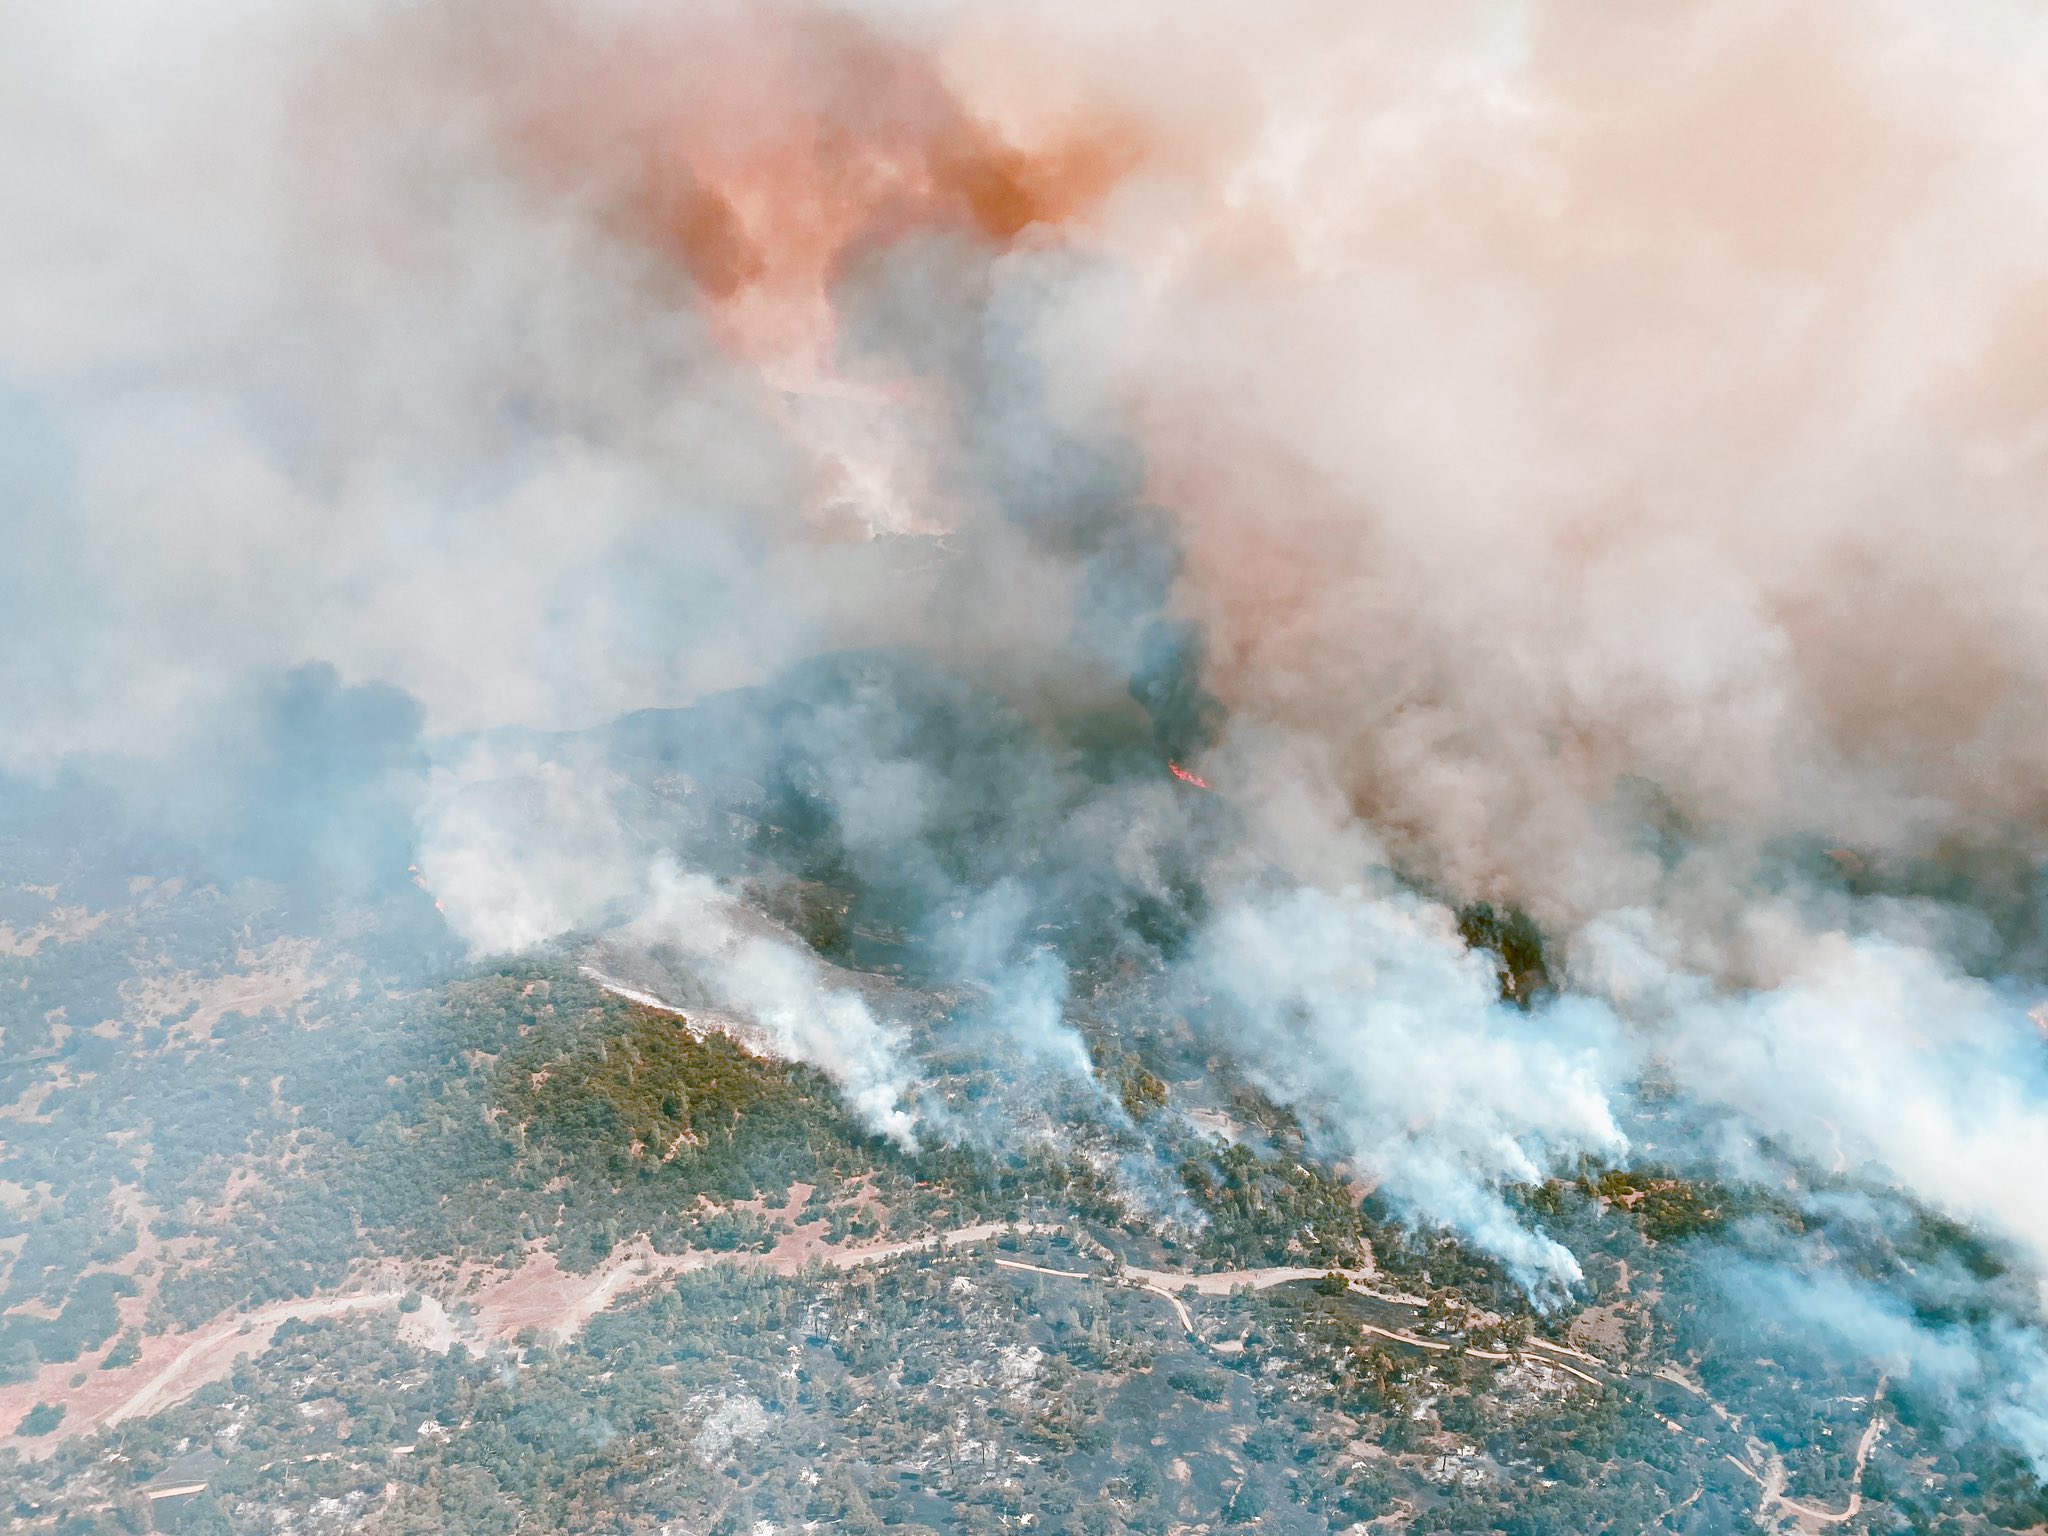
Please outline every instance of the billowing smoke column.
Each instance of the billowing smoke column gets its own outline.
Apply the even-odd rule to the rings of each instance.
[[[1505,1022],[1492,966],[1463,947],[1445,909],[1401,894],[1327,893],[1299,887],[1264,899],[1236,899],[1220,909],[1205,936],[1199,974],[1251,1027],[1244,1051],[1260,1084],[1326,1134],[1343,1155],[1360,1156],[1401,1202],[1469,1235],[1538,1292],[1567,1289],[1581,1278],[1577,1260],[1561,1245],[1525,1228],[1494,1191],[1502,1184],[1540,1182],[1549,1168],[1582,1155],[1616,1158],[1627,1146],[1613,1116],[1600,1048],[1607,1019],[1594,1008],[1589,1039],[1570,1041],[1574,1021],[1559,1017],[1540,1038]]]
[[[661,864],[601,754],[560,750],[559,733],[783,678],[806,659],[853,648],[898,660],[835,702],[740,694],[727,771],[788,791],[1028,1058],[1085,1079],[1070,973],[1110,956],[1166,973],[1165,991],[1416,1221],[1458,1228],[1538,1291],[1574,1279],[1572,1256],[1517,1217],[1503,1190],[1578,1156],[1625,1157],[1632,1082],[1654,1067],[1698,1109],[1694,1159],[1755,1175],[1789,1158],[1866,1174],[2048,1263],[2048,1218],[2000,1165],[2048,1139],[2039,1031],[2048,797],[2048,386],[2034,338],[2048,312],[2045,27],[2019,0],[1778,6],[1719,0],[1653,14],[1563,1],[1279,6],[675,5],[597,0],[410,6],[215,0],[158,17],[88,0],[0,20],[0,455],[16,491],[0,537],[0,756],[15,771],[169,754],[259,678],[314,662],[418,701],[439,777],[405,763],[425,879],[462,939],[485,951],[596,929],[662,930],[793,1050],[833,1072],[877,1131],[912,1138],[917,1069],[902,1029],[737,916],[735,870]],[[1562,999],[1503,1008],[1450,914],[1480,900],[1528,911],[1552,938]],[[961,752],[962,695],[1010,722]]]

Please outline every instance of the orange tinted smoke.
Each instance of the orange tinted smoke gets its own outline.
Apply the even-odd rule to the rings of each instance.
[[[689,277],[729,343],[753,358],[789,358],[830,340],[830,285],[853,257],[918,231],[943,231],[1002,247],[1035,226],[1059,226],[1092,209],[1141,156],[1141,138],[1130,125],[1069,121],[1036,144],[1011,143],[961,105],[924,54],[852,17],[793,7],[758,7],[688,20],[650,20],[599,36],[589,22],[560,18],[537,47],[523,48],[490,90],[505,106],[505,134],[517,164],[554,192],[591,200],[615,230],[668,256]]]

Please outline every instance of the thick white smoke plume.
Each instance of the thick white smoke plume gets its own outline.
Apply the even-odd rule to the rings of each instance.
[[[1627,1146],[1609,1105],[1610,1017],[1600,1008],[1552,1015],[1542,1033],[1511,1023],[1499,1001],[1493,967],[1465,948],[1446,909],[1410,897],[1296,888],[1269,897],[1243,896],[1224,905],[1207,932],[1199,970],[1206,985],[1238,1009],[1251,1028],[1240,1044],[1257,1080],[1370,1170],[1403,1206],[1461,1230],[1536,1289],[1568,1289],[1581,1275],[1570,1251],[1522,1225],[1496,1192],[1502,1184],[1540,1182],[1551,1168],[1582,1154],[1617,1159]]]
[[[897,1034],[879,1021],[857,993],[828,985],[816,960],[780,937],[745,930],[734,902],[709,879],[662,862],[652,871],[650,904],[626,931],[644,940],[674,948],[715,998],[760,1026],[786,1055],[817,1065],[841,1085],[850,1107],[871,1129],[913,1148],[915,1116],[902,1105],[908,1073]]]
[[[576,932],[608,931],[641,946],[673,954],[714,1008],[737,1015],[760,1032],[779,1054],[819,1067],[841,1088],[849,1106],[870,1130],[910,1147],[916,1118],[904,1103],[913,1076],[898,1034],[855,991],[831,983],[824,966],[789,935],[773,930],[705,875],[683,871],[668,856],[651,856],[631,839],[605,795],[606,776],[593,767],[577,771],[522,755],[480,751],[445,777],[425,815],[429,830],[419,853],[421,879],[435,892],[450,926],[480,955],[520,952]]]
[[[1833,1172],[1882,1171],[1943,1213],[2041,1256],[2048,1255],[2048,1195],[2012,1172],[2048,1155],[2048,1059],[2039,1025],[2012,993],[1955,972],[1933,954],[1878,938],[1817,940],[1798,974],[1774,991],[1726,997],[1701,978],[1673,971],[1657,947],[1651,918],[1627,913],[1589,929],[1573,974],[1644,1026],[1645,1040],[1687,1090],[1737,1112],[1736,1127],[1762,1127],[1809,1166]],[[1734,1167],[1745,1158],[1739,1138],[1716,1150]]]
[[[934,658],[1037,728],[1144,713],[1160,758],[1187,757],[1255,831],[1230,849],[1164,782],[1148,800],[1083,752],[962,755],[953,713],[903,700],[885,741],[862,710],[814,712],[797,803],[828,807],[859,875],[888,886],[1049,1073],[1086,1076],[1067,963],[1039,935],[1085,913],[1121,961],[1179,912],[1171,982],[1201,995],[1259,1080],[1419,1220],[1456,1227],[1537,1287],[1574,1279],[1571,1255],[1517,1218],[1505,1190],[1580,1156],[1627,1156],[1631,1083],[1654,1070],[1720,1129],[1668,1154],[1755,1173],[1788,1158],[1891,1185],[2048,1265],[2048,1210],[2011,1170],[2048,1156],[2048,1088],[2033,1007],[2048,960],[2048,381],[2037,337],[2048,314],[2048,19],[2023,0],[1613,7],[1576,0],[1308,0],[1286,5],[656,4],[651,0],[212,0],[170,8],[80,0],[0,15],[0,456],[13,486],[0,542],[0,766],[55,775],[98,753],[158,757],[259,677],[314,660],[416,698],[437,751],[529,754],[508,787],[430,794],[420,809],[420,877],[479,951],[636,922],[691,957],[711,986],[837,1078],[872,1127],[907,1141],[917,1084],[907,1040],[793,946],[752,933],[728,895],[627,834],[605,768],[545,736],[704,700],[846,647]],[[1528,912],[1551,938],[1565,998],[1528,1013],[1498,1004],[1452,913],[1479,900]]]

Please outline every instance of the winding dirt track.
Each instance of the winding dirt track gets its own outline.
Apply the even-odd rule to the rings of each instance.
[[[206,1330],[132,1393],[99,1418],[100,1425],[112,1425],[171,1405],[231,1368],[236,1357],[245,1353],[261,1353],[282,1323],[329,1317],[359,1310],[380,1310],[396,1306],[404,1293],[392,1290],[272,1304]]]
[[[1759,1521],[1766,1519],[1773,1507],[1784,1510],[1802,1525],[1826,1526],[1846,1522],[1860,1513],[1863,1503],[1861,1484],[1868,1457],[1884,1426],[1880,1405],[1888,1380],[1881,1377],[1872,1395],[1872,1414],[1857,1447],[1851,1492],[1844,1510],[1832,1511],[1811,1503],[1787,1497],[1783,1491],[1787,1477],[1781,1456],[1771,1451],[1762,1472],[1729,1453],[1724,1458],[1759,1484],[1763,1491],[1758,1510]]]
[[[479,1341],[510,1339],[529,1327],[565,1341],[620,1299],[663,1280],[725,1262],[799,1275],[812,1261],[842,1272],[915,1253],[963,1248],[1005,1236],[1049,1235],[1060,1229],[1044,1224],[991,1221],[910,1239],[878,1243],[798,1243],[764,1254],[691,1250],[678,1254],[659,1254],[643,1239],[623,1247],[606,1263],[587,1273],[563,1271],[548,1252],[536,1250],[518,1270],[497,1272],[462,1296],[472,1314],[459,1331],[435,1296],[407,1320],[408,1333],[419,1346],[444,1353],[460,1336]],[[58,1430],[37,1440],[11,1442],[30,1455],[47,1454],[66,1438],[167,1409],[230,1372],[238,1356],[262,1353],[282,1323],[395,1309],[405,1293],[390,1276],[380,1288],[273,1303],[225,1318],[185,1335],[158,1336],[144,1360],[122,1372],[96,1372],[91,1391],[57,1395],[69,1410]],[[1126,1283],[1165,1299],[1190,1334],[1195,1320],[1177,1291],[1190,1286],[1200,1295],[1225,1295],[1240,1284],[1257,1289],[1321,1275],[1323,1270],[1295,1268],[1196,1272],[1127,1268],[1118,1273],[1062,1270],[991,1254],[1000,1267],[1098,1283]]]
[[[999,1257],[992,1260],[999,1267],[1081,1281],[1100,1281],[1106,1277],[1092,1272],[1062,1270]],[[1134,1282],[1139,1288],[1161,1297],[1172,1306],[1185,1330],[1192,1335],[1195,1331],[1192,1315],[1183,1300],[1172,1291],[1153,1281],[1140,1279]],[[1149,1274],[1156,1274],[1161,1272],[1143,1272]]]
[[[983,1222],[911,1239],[884,1243],[781,1246],[769,1253],[655,1252],[643,1237],[588,1274],[561,1271],[551,1254],[538,1250],[517,1271],[501,1272],[466,1296],[473,1314],[462,1332],[479,1339],[504,1339],[532,1327],[565,1341],[619,1299],[664,1279],[726,1263],[796,1275],[813,1263],[842,1272],[916,1253],[958,1249],[1005,1236],[1050,1235],[1062,1229],[1039,1223]],[[104,1409],[68,1415],[59,1430],[37,1442],[14,1442],[31,1454],[46,1454],[68,1437],[166,1409],[232,1370],[236,1357],[262,1352],[282,1323],[396,1308],[405,1292],[388,1288],[274,1303],[213,1324],[189,1337],[166,1363],[138,1363],[135,1384]],[[1191,1337],[1197,1329],[1183,1293],[1215,1297],[1324,1277],[1325,1268],[1283,1267],[1197,1272],[1114,1264],[1106,1269],[1069,1270],[990,1253],[996,1267],[1072,1281],[1132,1286],[1165,1300]],[[1872,1414],[1857,1448],[1853,1487],[1846,1508],[1836,1511],[1785,1496],[1786,1471],[1781,1458],[1751,1443],[1752,1462],[1726,1454],[1726,1458],[1760,1487],[1759,1521],[1776,1508],[1803,1526],[1822,1527],[1846,1522],[1862,1511],[1861,1475],[1883,1426],[1881,1378],[1872,1399]],[[1465,1347],[1468,1356],[1501,1363],[1538,1355],[1544,1364],[1596,1387],[1607,1384],[1583,1367],[1627,1375],[1584,1351],[1533,1337],[1518,1351]],[[414,1343],[443,1353],[459,1336],[438,1298],[431,1298],[410,1324]],[[1431,1353],[1448,1353],[1452,1342],[1362,1322],[1360,1332]],[[1371,1267],[1337,1272],[1361,1292],[1387,1302],[1421,1306],[1422,1298],[1376,1290]],[[1740,1422],[1698,1386],[1668,1365],[1652,1373],[1702,1397],[1732,1429]]]

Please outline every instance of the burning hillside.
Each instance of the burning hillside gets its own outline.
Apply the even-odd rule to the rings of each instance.
[[[0,252],[0,536],[8,1122],[40,1140],[1,1173],[23,1274],[63,1271],[77,1222],[112,1190],[161,1180],[172,1224],[216,1207],[196,1171],[255,1157],[234,1192],[330,1157],[405,1215],[392,1244],[594,1244],[690,1229],[760,1235],[688,1202],[778,1203],[796,1170],[900,1180],[898,1214],[943,1187],[949,1231],[1007,1219],[1000,1199],[1069,1200],[1055,1215],[1272,1269],[1343,1268],[1373,1230],[1513,1332],[1591,1304],[1618,1308],[1602,1335],[1682,1373],[1767,1347],[1732,1344],[1743,1309],[1802,1322],[1830,1392],[1866,1375],[1950,1437],[2048,1473],[2048,1216],[2015,1172],[2048,1154],[2048,381],[2035,355],[2048,271],[2048,31],[2021,0],[1617,12],[1572,1],[1081,7],[714,0],[219,0],[144,15],[105,0],[0,18],[0,171],[19,230]],[[200,995],[216,977],[138,992],[133,957],[178,952],[200,973],[262,943],[360,946],[300,1022],[360,1029],[393,1054],[363,1100],[287,1106],[271,1031],[141,1016],[123,997]],[[636,1077],[607,1008],[714,1017],[776,1056],[791,1115],[755,1132],[761,1170],[723,1160],[714,1125],[694,1192],[603,1140],[624,1104],[674,1141],[672,1094]],[[374,1014],[373,999],[580,963],[626,990],[576,994],[578,1081],[610,1096],[530,1095],[469,1104],[496,1059],[562,1023],[521,992],[442,1049]],[[0,1355],[39,1369],[146,1309],[112,1268],[36,1281],[0,1311]],[[515,1234],[409,1147],[433,1132],[495,1157],[540,1096],[570,1130]],[[187,1156],[169,1125],[99,1137],[151,1078],[233,1059]],[[1680,1313],[1640,1339],[1628,1266],[1672,1263]],[[1418,1522],[1520,1462],[1504,1442],[1408,1510]],[[1768,1505],[1811,1512],[1765,1458],[1724,1452]],[[174,1296],[238,1271],[222,1253],[181,1257]],[[1328,1313],[1416,1350],[1415,1318]],[[1166,1473],[1126,1467],[1127,1514]]]

